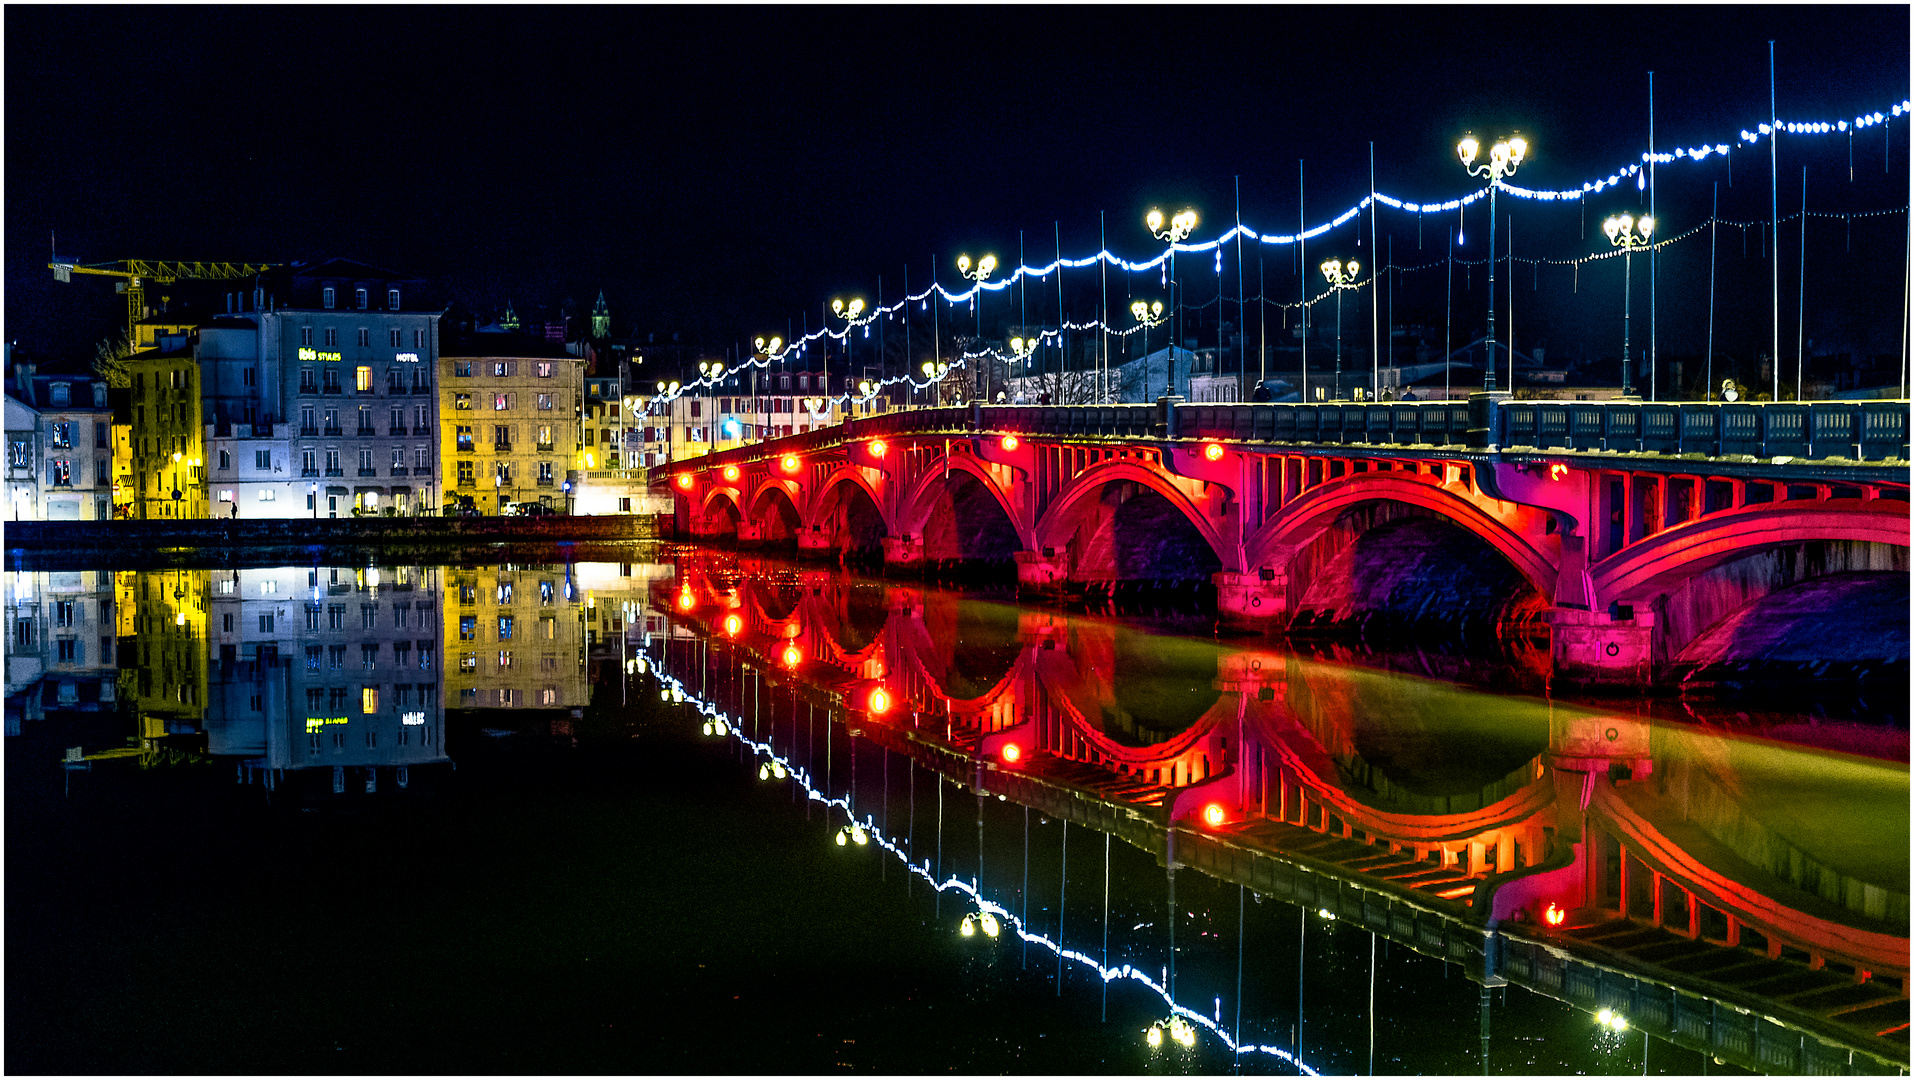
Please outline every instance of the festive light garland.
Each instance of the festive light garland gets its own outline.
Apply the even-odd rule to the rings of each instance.
[[[654,657],[649,674],[660,683],[665,697],[675,703],[689,704],[706,718],[705,734],[734,738],[764,760],[761,768],[798,783],[808,800],[844,812],[845,822],[836,841],[841,845],[856,830],[865,834],[859,846],[874,845],[898,859],[906,869],[939,892],[954,891],[969,897],[982,916],[992,916],[1015,932],[1022,941],[1050,950],[1054,955],[1094,971],[1105,984],[1126,980],[1142,984],[1162,999],[1171,1015],[1208,1030],[1235,1056],[1258,1053],[1282,1060],[1306,1075],[1319,1076],[1319,1072],[1286,1049],[1266,1044],[1238,1043],[1219,1022],[1175,1001],[1162,983],[1132,965],[1107,966],[1077,950],[1068,949],[1043,934],[1030,931],[1021,919],[1006,907],[984,897],[975,881],[966,882],[953,875],[940,883],[934,879],[928,859],[915,864],[899,844],[878,830],[874,815],[857,820],[848,795],[831,799],[817,789],[809,772],[775,751],[773,745],[747,737],[727,712],[689,690],[684,683],[664,670]]]
[[[762,369],[806,352],[811,343],[828,339],[847,340],[853,327],[861,327],[867,339],[872,321],[897,317],[910,302],[926,307],[933,292],[953,306],[975,303],[984,291],[998,293],[1029,277],[1041,281],[1064,269],[1082,269],[1104,264],[1131,274],[1164,267],[1172,252],[1215,252],[1220,276],[1222,247],[1239,237],[1275,247],[1312,240],[1346,224],[1377,203],[1415,215],[1458,211],[1488,196],[1489,185],[1463,196],[1438,203],[1416,203],[1379,192],[1367,195],[1329,221],[1293,234],[1263,234],[1239,224],[1208,241],[1171,243],[1163,253],[1142,261],[1125,260],[1106,249],[1079,259],[1058,258],[1043,266],[1020,265],[1006,276],[994,281],[977,281],[957,293],[938,283],[889,305],[871,307],[869,316],[835,331],[826,327],[804,334],[776,353],[757,356],[715,377],[705,376],[652,399],[667,404],[700,388],[711,388],[745,370]],[[1531,189],[1496,180],[1491,185],[1509,194],[1534,201],[1570,201],[1601,192],[1631,177],[1644,186],[1643,164],[1704,160],[1711,155],[1728,155],[1735,146],[1718,142],[1656,154],[1642,153],[1640,162],[1622,167],[1602,179],[1585,182],[1578,188],[1551,190]],[[1814,135],[1864,129],[1914,112],[1914,100],[1904,100],[1888,110],[1858,114],[1853,120],[1764,123],[1739,131],[1740,143],[1756,144],[1781,132]],[[873,398],[877,391],[908,382],[914,390],[926,390],[934,381],[920,382],[907,373],[874,383],[872,393],[826,395],[832,404]],[[1487,258],[1540,265],[1575,266],[1617,256],[1618,252],[1606,251],[1568,260],[1491,255]],[[1126,336],[1138,328],[1114,328],[1101,321],[1063,325],[1063,330],[1098,330],[1110,336]],[[1710,224],[1747,225],[1712,218],[1683,233],[1654,242],[1656,249],[1695,235]],[[1810,212],[1805,216],[1849,219],[1907,212],[1903,209],[1849,213]],[[951,364],[953,371],[970,358],[1001,354],[989,349],[968,354]],[[1330,295],[1294,303],[1275,302],[1279,308],[1309,307]],[[1408,272],[1429,267],[1388,267],[1383,272]],[[1454,260],[1465,267],[1483,264],[1486,260]],[[1790,221],[1804,215],[1798,212],[1778,220]]]

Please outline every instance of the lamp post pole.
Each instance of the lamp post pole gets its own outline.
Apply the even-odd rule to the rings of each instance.
[[[1610,242],[1623,251],[1625,268],[1624,337],[1622,355],[1621,386],[1623,397],[1630,397],[1630,319],[1632,280],[1632,250],[1647,245],[1655,224],[1652,217],[1645,216],[1636,219],[1625,213],[1605,219],[1603,228]]]
[[[1167,356],[1166,397],[1174,397],[1174,356],[1178,325],[1176,319],[1174,258],[1177,244],[1188,237],[1193,231],[1198,219],[1194,210],[1187,209],[1172,217],[1166,228],[1161,210],[1153,209],[1146,215],[1145,222],[1152,235],[1168,244],[1168,280],[1172,306],[1171,315],[1171,340]]]
[[[832,313],[844,319],[846,324],[844,332],[847,388],[848,393],[850,365],[851,331],[859,326],[866,325],[875,319],[875,315],[865,319],[859,318],[866,306],[861,298],[852,298],[847,305],[842,299],[832,300]],[[827,358],[824,391],[828,402],[830,394],[828,371],[828,347],[826,353]]]
[[[1495,387],[1493,347],[1495,334],[1494,304],[1495,230],[1495,193],[1504,177],[1516,171],[1526,154],[1527,144],[1518,132],[1508,140],[1499,140],[1492,146],[1489,160],[1478,166],[1473,163],[1480,147],[1472,134],[1467,134],[1457,147],[1458,154],[1466,171],[1471,175],[1484,176],[1489,179],[1489,215],[1490,221],[1488,263],[1488,313],[1485,346],[1485,391],[1493,392]]]

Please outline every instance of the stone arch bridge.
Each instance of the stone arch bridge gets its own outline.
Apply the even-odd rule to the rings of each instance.
[[[1223,622],[1276,629],[1383,614],[1413,622],[1485,615],[1502,622],[1517,608],[1550,622],[1555,674],[1571,682],[1640,685],[1677,664],[1733,657],[1733,632],[1759,637],[1763,613],[1819,581],[1830,604],[1856,590],[1897,590],[1904,607],[1909,545],[1908,402],[1765,403],[1524,402],[1481,393],[1464,403],[1186,405],[934,408],[882,415],[657,467],[653,481],[674,493],[679,535],[744,545],[793,544],[802,555],[878,558],[893,572],[957,563],[1014,565],[1020,589],[1041,596],[1145,582],[1211,583]]]

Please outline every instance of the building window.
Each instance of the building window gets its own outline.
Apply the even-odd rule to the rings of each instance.
[[[337,332],[336,328],[327,327],[324,332],[324,339],[325,347],[329,349],[333,349],[337,347]]]
[[[328,286],[323,289],[323,307],[330,310],[335,308],[335,291],[333,287]]]
[[[368,392],[372,390],[372,369],[368,366],[358,366],[355,370],[355,388],[360,392]]]
[[[537,377],[542,378],[551,378],[553,366],[550,361],[542,361],[537,363],[536,372]]]
[[[378,708],[379,688],[375,686],[367,686],[362,689],[361,702],[362,714],[372,714],[377,712]]]
[[[300,327],[300,345],[304,347],[308,347],[312,346],[313,340],[312,328],[310,326]]]
[[[494,411],[504,411],[509,408],[510,399],[511,395],[504,393],[497,393],[493,395],[494,399]]]
[[[510,650],[500,650],[498,656],[498,664],[501,669],[510,668],[512,661],[512,654]]]
[[[459,622],[459,641],[476,641],[476,627],[477,623],[476,616],[461,616]]]
[[[255,467],[260,470],[266,471],[270,471],[272,467],[270,451],[264,450],[255,451]]]
[[[222,502],[235,502],[234,489],[220,489],[217,495],[217,501]]]
[[[538,467],[538,483],[545,485],[550,485],[553,481],[553,472],[552,463],[548,461],[540,461]]]
[[[494,425],[494,447],[496,451],[510,451],[512,443],[510,427],[506,425]]]
[[[470,393],[455,393],[454,398],[454,406],[455,410],[464,411],[469,411],[472,407]]]
[[[63,637],[56,640],[57,652],[57,662],[68,663],[78,663],[77,639],[70,637]]]
[[[430,471],[428,460],[429,450],[424,446],[417,446],[415,450],[415,461],[414,466],[415,472],[421,475],[429,475]]]
[[[359,347],[364,348],[369,347],[369,328],[363,327],[357,328],[357,343]]]
[[[498,620],[498,640],[503,641],[511,640],[513,635],[514,618],[510,616],[500,616]]]
[[[270,633],[274,632],[275,622],[275,613],[265,613],[258,616],[258,628],[261,633]]]
[[[263,502],[267,502],[276,501],[276,493],[275,489],[265,488],[258,491],[258,501]]]
[[[222,449],[218,451],[218,463],[217,468],[221,470],[226,470],[231,468],[231,457],[229,451]]]
[[[413,333],[414,349],[425,349],[425,329],[415,329]]]
[[[49,482],[52,486],[59,487],[71,486],[71,475],[70,462],[66,460],[56,460],[49,463]]]
[[[360,449],[359,454],[359,475],[364,476],[372,475],[375,471],[373,464],[372,449]]]
[[[702,401],[694,398],[690,403],[689,415],[694,418],[701,417],[702,413]]]
[[[474,463],[468,460],[462,460],[457,463],[457,485],[465,487],[475,487]],[[466,449],[470,450],[469,441]]]
[[[553,407],[553,395],[550,393],[539,393],[537,401],[537,407],[541,410],[551,410]]]
[[[317,376],[313,369],[305,368],[300,370],[299,389],[300,393],[318,393],[318,383]]]
[[[494,377],[505,377],[512,374],[511,365],[508,361],[495,361],[493,367]]]
[[[387,304],[388,310],[398,311],[401,307],[400,300],[400,291],[396,288],[388,290],[387,299]]]
[[[344,630],[344,615],[345,609],[343,605],[328,605],[329,629],[334,630]]]
[[[456,434],[456,447],[459,452],[472,452],[473,446],[472,425],[457,425],[455,430]]]
[[[364,287],[355,288],[355,302],[357,309],[364,310],[368,307],[367,291]]]
[[[542,450],[553,450],[553,428],[549,425],[542,425],[537,430],[537,449]]]

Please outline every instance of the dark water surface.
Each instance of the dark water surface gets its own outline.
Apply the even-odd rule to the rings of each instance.
[[[1486,990],[1465,970],[1317,906],[1289,903],[1187,865],[1170,876],[1161,852],[1139,842],[1180,790],[1224,778],[1239,839],[1272,796],[1242,787],[1252,753],[1303,746],[1365,806],[1423,824],[1553,783],[1565,717],[1600,711],[1382,670],[1393,666],[1493,684],[1505,659],[1284,654],[1269,641],[1217,641],[1172,618],[1113,622],[720,554],[643,549],[621,563],[7,573],[10,611],[49,624],[40,654],[16,641],[8,667],[6,1069],[11,1072],[1297,1073],[1292,1056],[1324,1072],[1482,1073],[1504,1074],[1745,1072],[1689,1045],[1596,1024],[1592,1009],[1513,984]],[[1884,918],[1775,887],[1825,920],[1866,927],[1907,921],[1907,739],[1872,716],[1765,716],[1743,708],[1689,709],[1628,706],[1658,781],[1615,788],[1652,819],[1676,776],[1684,797],[1728,793],[1744,832],[1761,827],[1816,865],[1890,893]],[[1144,1032],[1167,1019],[1173,923],[1175,1003],[1210,1022],[1153,1050]],[[1230,680],[1251,654],[1284,668],[1280,698]],[[1137,809],[1115,833],[1059,819],[1071,807]],[[1090,764],[1098,756],[1204,771],[1153,777]],[[1464,901],[1430,892],[1417,902],[1466,922]],[[1044,798],[1005,797],[1013,775],[1042,778]],[[999,937],[959,930],[985,910],[1004,915]],[[1027,774],[1004,759],[1004,741],[1021,742]],[[850,842],[850,807],[868,842]]]

